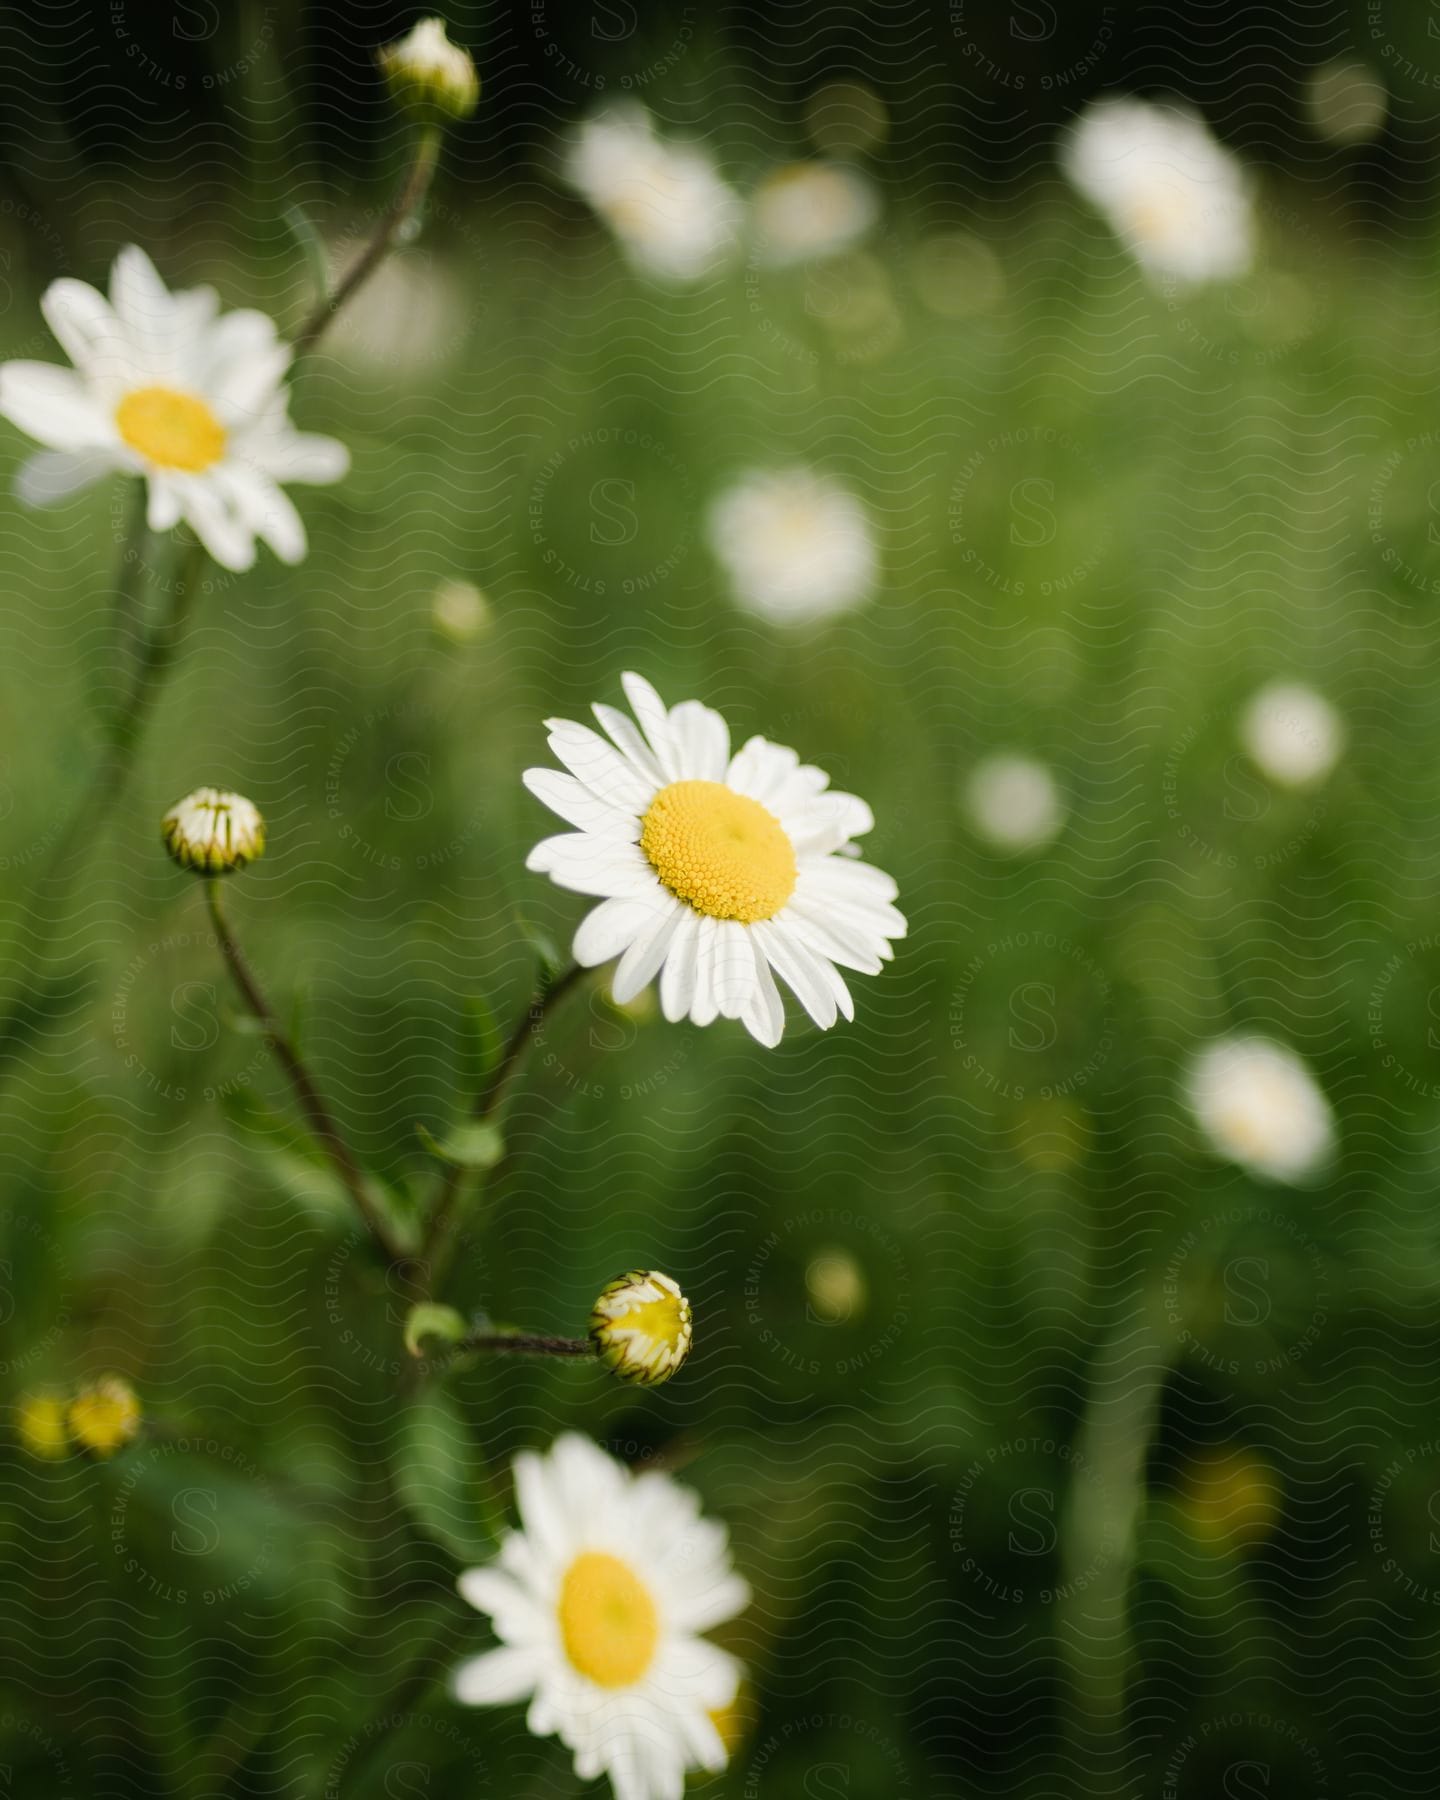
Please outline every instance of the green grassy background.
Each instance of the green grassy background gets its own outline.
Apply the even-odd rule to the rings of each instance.
[[[1254,1765],[1284,1795],[1426,1793],[1434,1761],[1437,1238],[1436,628],[1433,230],[1415,217],[1383,230],[1278,167],[1263,172],[1264,274],[1230,302],[1148,289],[1036,154],[1016,197],[965,199],[888,170],[883,234],[807,296],[806,277],[737,270],[691,293],[649,288],[540,176],[477,193],[452,169],[404,266],[453,313],[368,355],[341,339],[297,379],[295,415],[353,447],[351,479],[302,497],[311,558],[217,583],[57,936],[64,991],[7,1071],[3,1104],[3,1366],[10,1395],[116,1368],[139,1388],[154,1432],[109,1463],[37,1463],[0,1440],[3,1726],[15,1795],[577,1793],[562,1751],[526,1736],[521,1710],[467,1713],[445,1698],[445,1668],[490,1640],[452,1591],[508,1506],[508,1457],[567,1425],[693,1482],[730,1529],[757,1603],[726,1638],[752,1666],[749,1732],[713,1794],[1238,1794]],[[822,1036],[796,1019],[774,1054],[732,1029],[631,1020],[587,993],[549,1022],[507,1119],[508,1158],[470,1218],[447,1298],[541,1331],[576,1332],[604,1279],[636,1264],[673,1272],[695,1302],[696,1353],[669,1387],[638,1396],[584,1366],[483,1366],[452,1374],[418,1407],[401,1381],[403,1310],[337,1195],[284,1131],[289,1102],[255,1038],[237,1030],[197,891],[158,847],[160,812],[202,781],[250,794],[269,821],[267,856],[229,886],[235,925],[370,1169],[403,1194],[430,1172],[415,1126],[440,1132],[465,1102],[473,1002],[508,1025],[532,989],[535,930],[565,943],[584,906],[522,870],[548,819],[518,777],[546,757],[542,719],[616,698],[624,668],[798,749],[875,808],[866,854],[896,876],[912,932],[882,978],[856,979],[857,1023]],[[52,515],[5,514],[0,551],[5,957],[14,977],[21,898],[88,774],[115,677],[107,620],[124,504],[109,488]],[[853,482],[876,519],[885,576],[871,605],[843,622],[782,636],[736,610],[704,541],[704,505],[731,473],[808,460]],[[1338,1111],[1340,1157],[1314,1188],[1270,1190],[1213,1161],[1183,1111],[1179,1076],[1197,1041],[1237,1027],[1278,1034],[1307,1056]],[[133,235],[170,278],[301,317],[304,271],[278,231],[247,239],[263,181],[180,217],[138,167],[96,172],[85,208],[56,225],[73,271],[94,280]],[[1317,685],[1347,717],[1349,752],[1319,796],[1272,795],[1236,755],[1240,707],[1278,674]],[[1052,763],[1070,809],[1063,836],[1035,857],[997,857],[962,819],[958,786],[977,757],[1010,746]],[[1272,1472],[1275,1512],[1251,1542],[1186,1508],[1186,1467],[1209,1447],[1240,1447]],[[3,351],[45,358],[23,220],[8,221],[16,247]],[[715,79],[736,178],[795,144],[740,131],[711,50],[688,68],[689,99]],[[855,1259],[864,1293],[838,1321],[807,1298],[806,1265],[836,1249]],[[484,589],[489,625],[464,645],[435,629],[432,596],[449,577]],[[936,232],[981,239],[995,260],[933,308]],[[292,176],[324,228],[363,227],[372,187]],[[1066,1535],[1087,1497],[1137,1533],[1067,1563]],[[1014,485],[1041,479],[1052,524],[1032,543]],[[1033,984],[1054,994],[1040,1049],[1016,1021]],[[1158,1392],[1155,1432],[1124,1439],[1128,1403]],[[1264,1291],[1250,1311],[1226,1303],[1242,1264]]]

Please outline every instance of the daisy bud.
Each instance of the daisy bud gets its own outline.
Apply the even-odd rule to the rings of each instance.
[[[97,1456],[107,1457],[129,1442],[138,1434],[142,1420],[140,1402],[133,1388],[122,1378],[113,1375],[103,1377],[81,1391],[70,1404],[67,1417],[70,1432],[76,1441]]]
[[[602,1361],[620,1379],[644,1385],[657,1385],[669,1379],[685,1362],[692,1345],[691,1305],[673,1279],[659,1272],[632,1270],[615,1278],[600,1292],[590,1315],[589,1335]]]
[[[69,1434],[66,1422],[66,1408],[64,1400],[57,1395],[40,1392],[22,1397],[16,1409],[16,1431],[21,1445],[29,1454],[38,1458],[55,1459],[65,1456],[69,1448]]]
[[[162,837],[173,860],[182,868],[205,875],[227,874],[240,869],[263,854],[266,827],[255,804],[238,794],[207,787],[199,789],[175,804],[162,819]]]
[[[472,115],[479,101],[480,84],[474,61],[468,53],[449,41],[443,21],[436,16],[420,20],[406,36],[379,50],[377,60],[397,103],[416,111],[431,122],[460,121]]]

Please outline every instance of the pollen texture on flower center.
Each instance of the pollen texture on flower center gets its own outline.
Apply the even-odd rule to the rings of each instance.
[[[616,1688],[632,1685],[643,1676],[653,1657],[660,1633],[657,1612],[648,1589],[623,1560],[605,1552],[586,1551],[577,1556],[563,1577],[558,1605],[558,1616],[565,1653],[576,1671],[601,1687]]]
[[[125,442],[154,465],[195,474],[213,465],[224,455],[227,433],[206,404],[194,395],[157,385],[131,391],[120,401],[115,414],[115,424]]]
[[[699,912],[714,918],[752,923],[775,916],[790,899],[798,875],[793,845],[776,819],[758,802],[712,780],[682,780],[666,786],[655,795],[644,817],[640,845],[664,886]]]

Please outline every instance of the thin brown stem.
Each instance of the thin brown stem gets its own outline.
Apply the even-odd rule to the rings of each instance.
[[[369,241],[330,293],[322,298],[292,343],[296,360],[312,349],[342,307],[382,262],[402,226],[423,201],[436,169],[442,137],[438,127],[423,128],[417,140],[414,158],[406,178],[382,215]]]
[[[529,1045],[551,1010],[580,983],[587,971],[574,964],[531,1002],[514,1027],[497,1063],[475,1099],[470,1116],[475,1121],[487,1121],[500,1110]],[[444,1274],[453,1250],[458,1212],[465,1192],[467,1171],[458,1164],[449,1164],[440,1177],[418,1258],[419,1291],[423,1297],[432,1293]]]
[[[373,1238],[391,1261],[401,1261],[405,1253],[367,1188],[364,1174],[311,1074],[273,1012],[229,925],[220,896],[220,877],[207,877],[204,885],[212,924],[228,970],[251,1015],[261,1024],[267,1043],[286,1076],[309,1129],[345,1187]]]
[[[589,1357],[595,1354],[594,1346],[588,1341],[538,1334],[495,1332],[480,1332],[459,1341],[451,1347],[452,1354],[472,1352],[501,1352],[568,1357]]]

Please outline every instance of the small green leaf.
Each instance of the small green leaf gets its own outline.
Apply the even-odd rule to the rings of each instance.
[[[470,1564],[490,1557],[495,1547],[494,1537],[482,1520],[486,1510],[485,1471],[457,1405],[443,1393],[432,1393],[415,1402],[401,1425],[393,1469],[397,1496],[423,1532],[462,1561]]]
[[[501,1044],[500,1033],[492,1011],[484,1000],[475,995],[465,999],[459,1038],[457,1080],[460,1092],[469,1096],[478,1090],[498,1059]]]
[[[494,1167],[504,1154],[504,1142],[498,1127],[488,1122],[471,1120],[461,1124],[442,1142],[422,1125],[417,1125],[417,1133],[426,1149],[440,1160],[472,1172],[484,1172]]]
[[[281,219],[303,253],[317,301],[327,296],[329,285],[329,273],[323,240],[305,210],[297,204],[291,204],[282,212]]]
[[[455,1308],[432,1302],[420,1302],[411,1309],[404,1328],[404,1342],[409,1353],[417,1358],[423,1354],[421,1339],[427,1336],[438,1337],[451,1344],[461,1341],[467,1333],[467,1322]]]
[[[562,957],[554,941],[547,932],[540,928],[521,921],[520,926],[521,934],[537,958],[543,982],[548,985],[560,972],[564,965]]]

